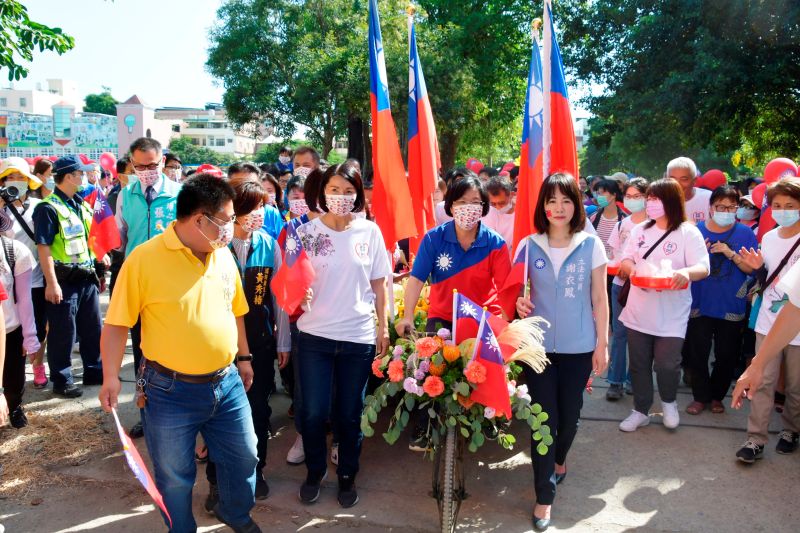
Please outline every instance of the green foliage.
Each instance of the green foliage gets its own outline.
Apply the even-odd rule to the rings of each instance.
[[[199,165],[207,163],[219,166],[227,166],[239,160],[230,154],[220,153],[212,150],[206,147],[198,146],[191,143],[191,139],[187,137],[181,136],[171,140],[169,146],[169,151],[176,154],[182,161],[186,165]]]
[[[268,163],[273,164],[278,161],[279,153],[282,147],[287,146],[293,150],[305,144],[298,141],[285,141],[285,142],[265,144],[259,147],[254,157],[254,161],[258,163]]]
[[[109,91],[103,91],[102,93],[94,94],[88,94],[85,98],[84,112],[97,113],[116,116],[116,106],[119,102],[113,97]]]
[[[0,5],[0,68],[8,69],[8,80],[18,80],[27,76],[30,71],[19,62],[29,62],[33,61],[33,54],[36,49],[40,53],[46,50],[53,51],[60,55],[72,49],[75,44],[74,38],[63,33],[62,28],[52,28],[34,21],[30,20],[26,7],[16,0],[1,0]]]
[[[591,134],[582,169],[587,174],[626,170],[653,177],[661,175],[668,160],[680,154],[695,158],[701,168],[717,167],[730,172],[743,169],[731,163],[731,155],[746,146],[755,157],[750,168],[757,167],[776,154],[797,158],[800,154],[800,6],[794,0],[713,2],[698,0],[665,0],[660,2],[628,0],[602,0],[594,2],[578,1],[557,4],[565,64],[581,80],[604,88],[603,94],[587,100],[595,118],[589,122]]]

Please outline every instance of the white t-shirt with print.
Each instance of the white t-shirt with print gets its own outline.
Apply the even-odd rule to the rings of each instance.
[[[611,250],[609,257],[609,265],[619,265],[623,254],[624,248],[631,231],[637,224],[630,216],[625,218],[617,224],[615,226],[608,240],[608,246]],[[617,276],[615,276],[613,282],[616,285],[622,286],[625,283]]]
[[[685,202],[685,208],[687,219],[690,222],[696,224],[701,221],[705,221],[709,215],[711,191],[704,189],[695,187],[692,199]]]
[[[660,337],[669,337],[684,338],[691,308],[692,298],[691,289],[658,291],[640,288],[632,285],[626,305],[619,318],[626,327],[644,333]],[[702,234],[694,225],[687,222],[674,231],[661,242],[647,258],[647,262],[660,267],[661,259],[669,259],[674,270],[701,264],[710,271],[709,255]],[[642,262],[642,257],[665,232],[654,225],[645,229],[646,224],[638,224],[631,230],[622,255],[622,260],[630,259],[639,266]]]
[[[756,332],[766,336],[773,325],[779,311],[790,297],[784,288],[785,284],[781,285],[783,278],[800,260],[800,246],[793,253],[786,265],[771,284],[763,292],[761,304],[755,327]],[[761,246],[761,251],[769,276],[775,270],[797,239],[800,239],[800,234],[784,239],[779,236],[779,227],[763,235]],[[800,333],[789,343],[794,346],[800,346]],[[798,284],[795,283],[794,293],[798,291]]]
[[[390,276],[392,272],[388,253],[378,226],[373,222],[355,217],[347,230],[338,232],[325,225],[319,217],[297,228],[297,233],[316,272],[316,276],[312,285],[313,297],[309,307],[297,321],[299,331],[333,340],[374,345],[376,339],[374,303],[376,297],[369,282]]]
[[[777,287],[779,291],[783,291],[787,295],[790,302],[796,307],[800,307],[800,261],[797,261],[781,279],[778,283]]]
[[[32,252],[34,263],[31,280],[31,288],[44,288],[44,278],[43,273],[39,264],[38,249],[34,241],[28,235],[20,224],[16,217],[12,214],[7,206],[5,208],[7,215],[13,222],[13,227],[10,231],[5,232],[5,236],[20,241]],[[28,197],[24,203],[28,206],[24,210],[17,205],[15,206],[30,230],[34,232],[33,214],[34,210],[41,200]]]
[[[24,273],[32,269],[35,262],[32,254],[28,248],[21,242],[16,240],[12,240],[13,245],[15,265],[13,274],[11,273],[9,264],[6,258],[6,254],[4,249],[0,249],[0,280],[8,295],[8,299],[2,302],[2,307],[5,319],[5,327],[7,333],[12,331],[19,327],[21,323],[16,308],[16,304],[13,287],[14,277]]]

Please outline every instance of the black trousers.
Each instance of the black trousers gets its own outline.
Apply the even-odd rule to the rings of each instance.
[[[142,336],[141,331],[141,318],[139,318],[134,326],[130,330],[134,363],[133,370],[134,368],[134,376],[138,377],[139,370],[143,356],[141,345]]]
[[[730,321],[722,319],[701,316],[689,320],[685,344],[689,354],[689,364],[692,374],[692,389],[695,402],[709,403],[713,400],[722,401],[728,392],[741,351],[742,334],[744,327],[744,321]],[[709,372],[709,362],[712,340],[714,344],[714,360],[713,371]]]
[[[252,364],[254,376],[252,384],[247,393],[252,415],[253,424],[257,439],[257,449],[258,461],[256,470],[257,476],[261,473],[266,463],[267,446],[270,435],[270,419],[272,412],[269,402],[275,378],[274,363],[276,355],[276,345],[273,338],[268,345],[253,349],[253,359]],[[206,476],[208,481],[213,484],[217,483],[216,466],[210,459],[206,468]]]
[[[541,505],[552,505],[556,491],[555,464],[565,464],[568,452],[575,438],[579,424],[580,413],[583,403],[583,393],[592,369],[592,352],[578,354],[565,354],[547,353],[549,363],[541,374],[535,372],[525,364],[523,368],[533,403],[538,403],[549,416],[547,423],[554,441],[545,455],[540,455],[536,449],[539,443],[531,437],[531,454],[537,503]]]
[[[23,350],[23,340],[22,327],[18,326],[15,330],[6,334],[6,347],[5,362],[2,370],[3,374],[4,395],[8,406],[9,412],[11,412],[21,405],[25,384],[25,367],[26,359]]]

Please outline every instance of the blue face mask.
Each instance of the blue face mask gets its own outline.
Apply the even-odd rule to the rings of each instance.
[[[48,177],[44,183],[44,185],[48,190],[53,191],[54,191],[55,187],[55,181],[53,177]]]
[[[791,210],[772,210],[772,216],[775,221],[779,226],[786,227],[791,226],[800,220],[800,210],[795,209]]]
[[[736,213],[720,212],[714,211],[712,215],[712,219],[717,225],[725,227],[734,224],[736,220]]]
[[[640,212],[644,210],[646,206],[646,201],[644,198],[638,199],[628,198],[624,198],[624,204],[625,208],[632,213],[636,213]]]
[[[602,209],[606,207],[610,204],[609,200],[602,194],[597,194],[596,200],[597,200],[598,207]]]
[[[736,218],[740,220],[748,221],[755,220],[758,215],[758,210],[750,208],[742,207],[738,207],[736,214]]]

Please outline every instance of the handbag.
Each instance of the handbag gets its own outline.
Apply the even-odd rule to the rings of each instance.
[[[622,308],[627,304],[628,297],[630,292],[631,286],[630,275],[625,281],[618,295],[618,302]],[[647,251],[642,257],[642,260],[646,260],[649,256],[654,250],[672,231],[671,230],[664,233]]]
[[[787,264],[790,258],[800,244],[800,237],[798,237],[786,255],[782,259],[776,268],[769,277],[767,277],[763,284],[759,282],[758,287],[755,291],[755,296],[751,308],[750,316],[748,322],[748,328],[754,330],[755,326],[763,299],[763,294],[767,287],[769,287]]]

